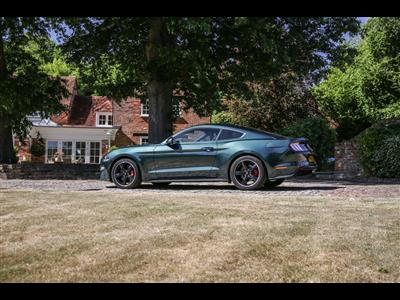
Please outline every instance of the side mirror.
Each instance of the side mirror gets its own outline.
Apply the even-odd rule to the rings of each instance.
[[[170,137],[166,140],[166,144],[172,146],[172,145],[176,145],[178,143],[174,138],[172,135],[171,137]]]

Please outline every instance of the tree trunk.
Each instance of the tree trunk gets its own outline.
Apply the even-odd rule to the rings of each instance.
[[[149,99],[149,143],[160,143],[172,134],[172,122],[171,117],[172,105],[172,101],[171,92],[169,88],[167,83],[157,80],[153,80],[148,84],[147,91]]]
[[[151,72],[147,88],[147,92],[149,100],[149,143],[160,143],[172,134],[172,90],[171,85],[165,77],[161,66],[159,68],[159,50],[163,47],[168,46],[168,42],[166,38],[165,28],[162,21],[162,18],[152,18],[149,34],[149,38],[146,50],[146,56]]]
[[[15,163],[16,159],[13,146],[12,131],[11,126],[10,128],[8,118],[0,113],[0,163]]]
[[[16,163],[16,158],[14,152],[13,146],[12,131],[7,113],[0,108],[0,163]],[[0,82],[6,81],[6,62],[5,58],[2,32],[0,32]]]

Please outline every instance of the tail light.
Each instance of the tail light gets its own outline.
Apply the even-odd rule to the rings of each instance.
[[[291,143],[290,146],[290,148],[296,152],[312,151],[311,147],[309,145],[298,143]]]

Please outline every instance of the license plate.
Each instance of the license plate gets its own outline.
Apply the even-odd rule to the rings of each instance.
[[[311,163],[316,163],[315,157],[313,155],[309,155],[311,156],[308,156],[308,161]]]

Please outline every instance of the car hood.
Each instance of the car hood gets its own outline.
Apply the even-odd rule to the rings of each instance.
[[[116,149],[109,153],[107,154],[110,156],[114,156],[125,153],[140,153],[144,152],[153,151],[156,145],[154,144],[147,144],[145,145],[135,145],[131,146],[123,147]]]

